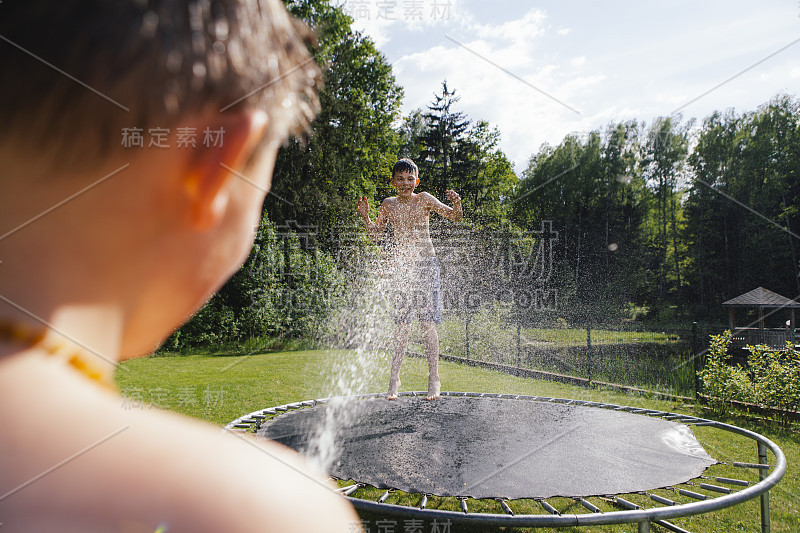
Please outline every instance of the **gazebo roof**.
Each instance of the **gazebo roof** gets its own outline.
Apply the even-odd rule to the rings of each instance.
[[[748,307],[771,308],[800,308],[800,302],[795,301],[768,290],[762,287],[760,287],[722,303],[721,305],[731,307]]]

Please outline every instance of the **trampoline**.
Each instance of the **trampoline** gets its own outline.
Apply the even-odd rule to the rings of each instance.
[[[710,420],[666,412],[587,401],[513,395],[444,392],[438,402],[423,402],[424,392],[402,393],[397,401],[387,402],[381,393],[347,398],[350,413],[338,428],[336,440],[337,455],[328,473],[335,479],[352,482],[339,490],[360,510],[385,515],[497,526],[558,527],[638,522],[640,531],[648,531],[651,522],[675,531],[685,531],[666,520],[713,511],[762,496],[762,529],[769,531],[768,490],[780,481],[786,467],[784,455],[774,443],[756,433]],[[326,398],[264,409],[239,418],[226,426],[226,430],[252,432],[303,452],[332,407]],[[721,463],[704,451],[689,426],[708,426],[754,439],[758,445],[759,463],[731,462],[732,467],[758,472],[758,480],[705,475],[708,468]],[[562,514],[547,500],[564,497],[582,505],[590,514]],[[426,508],[431,496],[458,499],[461,512]],[[500,513],[470,512],[468,499],[496,500]],[[414,506],[386,503],[393,493],[417,494],[419,498]],[[518,501],[536,501],[542,514],[517,513],[512,509]],[[645,495],[653,505],[645,508],[621,496],[629,494]],[[591,500],[599,498],[620,509],[604,513]],[[381,490],[380,498],[363,498],[370,486]],[[670,489],[676,496],[668,499],[654,490]],[[774,454],[775,464],[767,465],[767,448]]]

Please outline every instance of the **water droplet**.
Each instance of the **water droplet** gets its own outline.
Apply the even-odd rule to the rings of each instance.
[[[205,65],[201,62],[198,61],[193,64],[192,71],[194,76],[199,78],[204,77],[206,73],[206,69]]]
[[[173,50],[167,55],[166,67],[168,71],[172,74],[176,74],[181,71],[182,59],[182,55],[178,50]]]
[[[220,20],[215,23],[214,28],[215,35],[218,40],[222,41],[226,40],[228,36],[229,28],[228,24],[226,20]]]
[[[149,39],[154,37],[159,23],[159,18],[157,14],[152,11],[147,11],[142,18],[142,24],[140,28],[140,34],[144,39]]]

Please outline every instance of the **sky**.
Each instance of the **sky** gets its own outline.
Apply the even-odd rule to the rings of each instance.
[[[657,117],[681,113],[684,120],[705,118],[716,110],[734,109],[738,113],[752,111],[780,93],[800,95],[800,0],[703,0],[530,2],[506,0],[346,0],[339,2],[354,19],[353,28],[370,36],[392,65],[397,82],[404,88],[403,114],[428,106],[445,79],[461,100],[454,106],[474,121],[485,120],[501,131],[501,147],[520,174],[544,142],[556,146],[567,134],[603,130],[610,123],[634,119],[649,124]]]

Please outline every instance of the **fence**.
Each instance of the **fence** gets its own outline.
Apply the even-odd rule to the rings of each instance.
[[[448,316],[439,327],[440,353],[471,361],[496,364],[523,370],[532,370],[591,381],[606,382],[671,394],[693,396],[696,390],[697,359],[693,356],[704,348],[691,327],[659,331],[644,331],[635,329],[632,325],[619,325],[611,326],[589,323],[578,325],[555,322],[558,327],[528,327],[515,323],[502,313],[483,310],[470,316]],[[422,339],[412,336],[412,350],[423,351]]]
[[[448,315],[439,327],[440,353],[477,363],[488,363],[516,369],[537,371],[594,382],[605,382],[679,396],[695,396],[701,389],[697,374],[705,365],[710,336],[724,332],[726,328],[719,326],[699,326],[695,323],[684,327],[654,331],[639,330],[632,324],[607,325],[596,323],[568,324],[564,321],[551,321],[556,327],[526,327],[513,321],[513,317],[501,310],[482,310],[471,315]],[[777,348],[785,344],[788,332],[779,330],[757,338],[737,332],[730,349],[732,364],[745,364],[748,353],[743,349],[745,344],[765,343]],[[412,337],[412,350],[423,352],[422,339]]]

